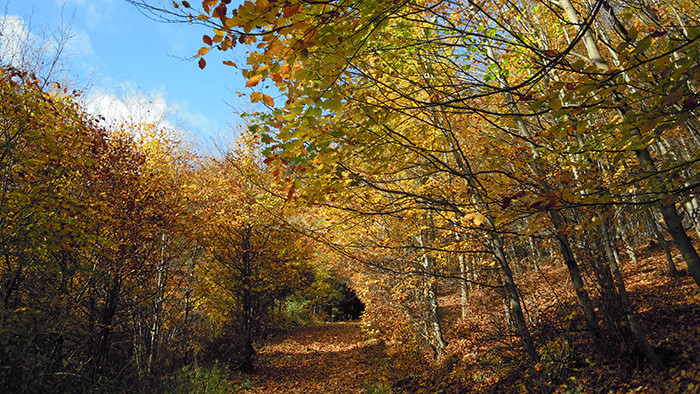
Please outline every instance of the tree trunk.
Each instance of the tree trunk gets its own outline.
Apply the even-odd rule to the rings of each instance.
[[[447,345],[443,336],[438,309],[438,304],[436,292],[436,284],[434,279],[428,279],[426,285],[425,291],[426,315],[426,322],[430,328],[431,338],[431,345],[435,352],[435,356],[439,358]],[[429,209],[427,215],[428,228],[420,231],[419,238],[419,243],[422,249],[422,268],[425,273],[431,273],[435,266],[435,258],[431,256],[428,249],[431,247],[434,240],[434,227],[432,213]]]
[[[627,292],[621,272],[615,259],[610,259],[609,262],[611,270],[615,279],[619,297],[624,310],[629,327],[635,339],[637,348],[646,358],[657,371],[661,371],[663,368],[662,364],[658,356],[649,343],[636,315],[635,311]],[[607,238],[607,229],[604,224],[603,228],[605,232],[604,237]]]
[[[590,332],[597,355],[601,358],[607,357],[607,346],[603,337],[594,308],[587,291],[585,289],[580,269],[571,249],[568,237],[564,230],[563,219],[557,211],[550,211],[550,217],[556,230],[555,235],[560,246],[563,259],[566,266],[581,308],[583,312],[587,327]]]
[[[466,280],[466,271],[467,271],[465,258],[464,254],[460,254],[459,258],[460,282],[460,294],[461,316],[462,318],[466,318],[468,313],[467,311],[468,293],[468,284]]]
[[[243,276],[242,280],[243,292],[242,309],[243,315],[242,324],[244,340],[243,347],[242,371],[246,373],[252,373],[256,370],[254,364],[255,350],[253,344],[254,340],[253,333],[253,302],[252,281],[253,271],[250,253],[250,230],[246,229],[242,240],[241,251],[242,249],[241,257],[243,265]]]
[[[531,361],[535,362],[538,358],[534,343],[527,326],[520,301],[520,296],[514,280],[512,271],[509,264],[503,248],[502,242],[498,236],[493,234],[490,239],[496,260],[499,265],[510,305],[511,316],[515,325],[523,346],[528,357]]]
[[[667,274],[674,278],[679,278],[680,274],[675,265],[671,251],[670,247],[666,241],[664,236],[661,232],[651,212],[645,210],[645,212],[649,226],[656,237],[657,240],[664,250],[666,258],[667,264]]]

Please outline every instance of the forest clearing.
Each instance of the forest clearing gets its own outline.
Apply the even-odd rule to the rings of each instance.
[[[299,0],[193,1],[123,0],[146,23],[183,27],[163,41],[196,35],[188,60],[194,73],[215,73],[217,86],[235,75],[240,82],[230,93],[244,100],[249,110],[237,112],[230,140],[215,153],[198,150],[173,120],[146,116],[159,104],[138,99],[134,110],[120,119],[107,117],[63,73],[62,52],[76,35],[61,31],[39,38],[19,16],[6,14],[0,22],[0,391],[19,393],[50,392],[256,393],[331,392],[380,393],[557,393],[698,392],[700,375],[700,6],[693,0]],[[92,4],[76,2],[89,16],[98,11]],[[147,42],[140,37],[127,47],[128,53]],[[188,76],[178,76],[178,85],[186,86]]]

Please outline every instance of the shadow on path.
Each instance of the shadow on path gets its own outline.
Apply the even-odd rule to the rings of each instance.
[[[374,360],[384,352],[382,346],[373,340],[364,340],[359,322],[342,322],[302,327],[294,331],[286,338],[268,345],[259,352],[257,374],[251,378],[255,385],[248,393],[363,393],[369,383],[378,381],[380,377]]]

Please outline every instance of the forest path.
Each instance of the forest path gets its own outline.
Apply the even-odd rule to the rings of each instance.
[[[376,341],[365,339],[359,322],[341,322],[307,326],[298,328],[284,338],[266,345],[259,353],[256,374],[250,378],[254,386],[246,393],[364,393],[367,387],[379,381],[381,377],[375,361],[383,352],[383,346]]]

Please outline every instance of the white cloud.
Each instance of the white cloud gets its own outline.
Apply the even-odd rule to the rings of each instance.
[[[37,61],[38,52],[32,48],[36,45],[37,36],[30,32],[26,23],[22,18],[16,16],[4,15],[0,17],[0,63],[7,64],[17,67],[25,67]]]
[[[106,127],[114,129],[126,127],[138,134],[141,125],[149,124],[165,130],[170,136],[202,149],[213,149],[212,133],[218,132],[218,123],[200,113],[195,113],[188,110],[186,101],[176,104],[169,104],[165,90],[157,90],[144,93],[130,84],[126,84],[126,88],[117,93],[100,88],[94,88],[83,101],[83,106],[90,115],[104,119],[102,124]]]
[[[117,28],[114,23],[115,17],[119,15],[121,11],[116,8],[116,4],[111,0],[92,1],[88,4],[83,0],[74,0],[71,2],[78,6],[80,6],[85,13],[85,23],[91,28],[107,28],[110,30]]]
[[[69,35],[65,44],[65,48],[67,55],[72,56],[89,56],[94,55],[94,51],[92,47],[91,37],[86,33],[82,31],[75,31]]]
[[[123,92],[117,93],[111,92],[101,89],[95,89],[88,95],[85,101],[85,109],[92,115],[104,118],[108,125],[115,126],[123,123],[138,124],[154,124],[174,130],[174,124],[167,119],[174,112],[172,107],[168,105],[163,92],[150,92],[146,94],[128,86]]]
[[[50,31],[45,27],[40,27],[41,31],[35,31],[26,19],[17,16],[3,15],[0,19],[0,60],[1,64],[32,71],[38,75],[53,80],[64,80],[69,78],[71,67],[77,57],[86,58],[94,54],[91,43],[90,36],[81,31],[71,31],[70,27],[64,28],[58,28],[54,31]]]

